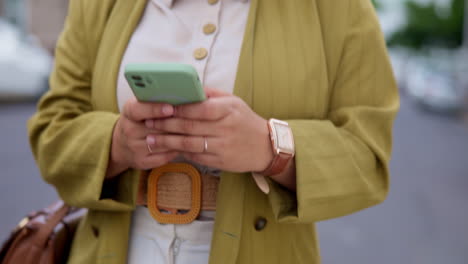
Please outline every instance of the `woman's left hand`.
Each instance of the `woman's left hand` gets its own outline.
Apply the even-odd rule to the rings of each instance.
[[[241,99],[231,94],[214,89],[205,89],[208,99],[201,103],[177,106],[173,117],[161,120],[146,120],[146,126],[151,129],[155,129],[170,134],[151,134],[147,136],[147,143],[154,148],[164,148],[182,152],[187,159],[203,165],[233,172],[239,172],[262,171],[268,167],[274,156],[272,149],[266,120],[258,115]],[[205,149],[205,139],[207,147]]]

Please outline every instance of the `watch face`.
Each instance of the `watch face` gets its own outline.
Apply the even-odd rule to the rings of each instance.
[[[294,147],[293,136],[291,132],[291,130],[288,125],[279,123],[274,123],[274,127],[276,132],[276,136],[277,138],[275,140],[278,148],[280,152],[283,152],[293,154],[294,152]]]

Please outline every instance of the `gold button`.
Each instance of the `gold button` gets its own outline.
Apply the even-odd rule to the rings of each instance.
[[[211,23],[207,23],[209,24],[204,25],[203,30],[203,32],[207,35],[214,33],[216,30],[216,25],[215,25]]]
[[[195,59],[200,60],[204,59],[208,54],[208,51],[204,48],[199,48],[194,51],[194,55]]]
[[[218,0],[208,0],[208,3],[212,5],[216,4],[220,1]]]

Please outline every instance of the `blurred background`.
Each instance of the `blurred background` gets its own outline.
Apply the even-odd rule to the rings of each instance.
[[[394,152],[391,166],[392,182],[390,194],[386,202],[378,206],[344,218],[319,223],[323,264],[350,263],[377,263],[381,264],[408,263],[435,263],[468,264],[468,99],[468,0],[374,0],[388,44],[389,52],[401,93],[401,110],[396,121],[394,131]],[[29,149],[25,123],[35,110],[37,99],[48,89],[47,78],[53,63],[53,52],[57,37],[61,30],[67,9],[67,0],[0,0],[0,167],[2,172],[0,190],[0,241],[7,237],[9,232],[26,213],[44,207],[58,198],[54,190],[42,181]]]

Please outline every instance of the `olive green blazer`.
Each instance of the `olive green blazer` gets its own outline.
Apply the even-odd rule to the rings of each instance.
[[[210,264],[287,263],[320,263],[315,222],[346,215],[374,205],[384,200],[389,188],[388,164],[390,159],[392,124],[399,105],[397,90],[380,28],[370,0],[252,0],[250,12],[242,47],[234,93],[248,103],[257,113],[266,118],[274,117],[288,121],[292,128],[296,145],[297,192],[293,193],[270,181],[270,192],[267,196],[259,190],[249,174],[224,173],[221,178],[210,260]],[[68,18],[57,47],[55,65],[50,82],[50,89],[38,104],[38,111],[29,122],[30,142],[42,175],[47,182],[54,185],[62,199],[72,205],[89,208],[89,213],[79,226],[73,245],[69,263],[89,264],[93,263],[122,264],[126,262],[131,212],[135,205],[139,171],[131,170],[119,176],[112,182],[104,181],[110,149],[113,127],[119,117],[116,96],[116,85],[120,62],[129,40],[144,10],[147,0],[71,0]],[[258,232],[254,227],[256,219],[264,217],[267,221],[265,228]]]

